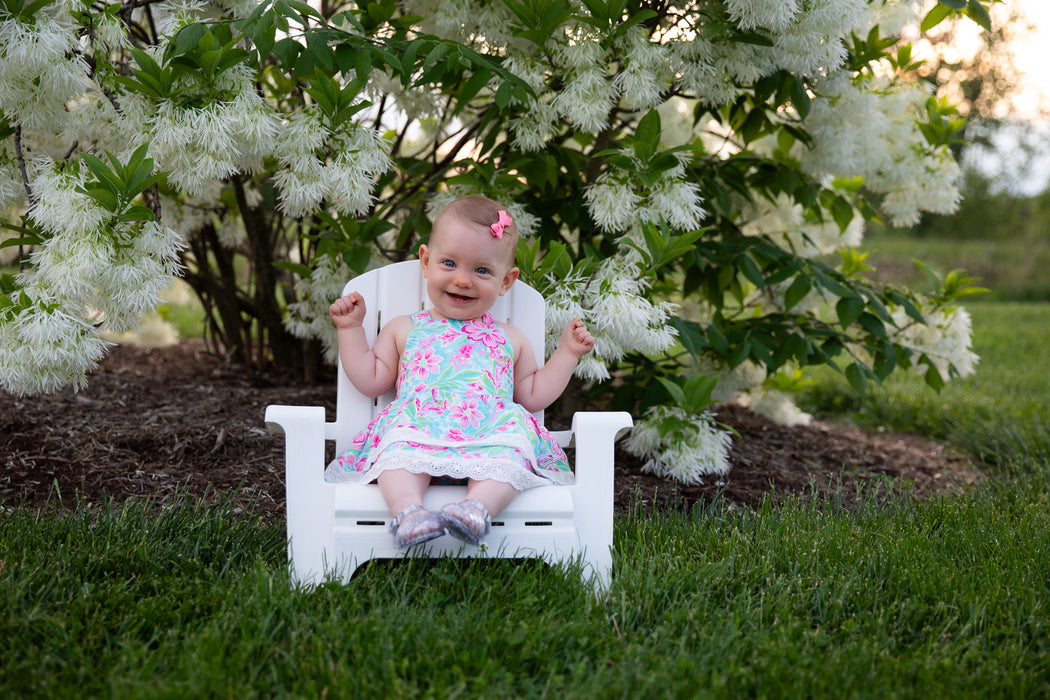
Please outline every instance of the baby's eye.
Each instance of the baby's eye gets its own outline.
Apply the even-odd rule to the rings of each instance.
[[[490,272],[488,268],[484,267],[480,267],[476,268],[476,273],[482,275],[486,275]]]
[[[455,263],[453,261],[449,260],[445,260],[441,262],[443,266],[449,269],[451,269],[455,267]]]

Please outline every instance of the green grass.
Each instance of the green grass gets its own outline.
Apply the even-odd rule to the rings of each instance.
[[[989,298],[996,301],[1050,301],[1050,280],[1044,272],[1050,267],[1050,237],[1014,240],[1004,239],[964,240],[925,238],[921,239],[889,232],[885,232],[865,239],[862,250],[869,253],[869,261],[876,269],[873,278],[881,282],[889,282],[915,289],[928,288],[926,276],[911,260],[918,259],[945,273],[959,267],[978,279],[976,285],[990,289]]]
[[[530,697],[947,696],[1033,696],[1050,691],[1050,614],[1047,609],[1050,562],[1050,506],[1046,492],[1032,499],[1004,488],[941,501],[833,513],[799,505],[751,513],[713,508],[687,516],[632,516],[618,525],[617,573],[609,593],[598,601],[577,581],[576,572],[510,562],[424,561],[366,567],[348,586],[326,585],[308,593],[292,590],[285,570],[281,529],[231,517],[221,505],[197,508],[181,503],[157,515],[141,504],[95,516],[82,511],[37,519],[22,510],[6,514],[0,536],[0,621],[0,692],[7,697]]]

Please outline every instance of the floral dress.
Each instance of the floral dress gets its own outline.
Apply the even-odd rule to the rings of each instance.
[[[428,311],[415,314],[400,364],[397,396],[353,440],[349,447],[325,470],[326,481],[368,483],[388,468],[455,478],[497,479],[522,490],[541,485],[575,483],[564,453],[547,431],[526,409],[513,401],[513,350],[508,338],[490,315],[468,321],[432,319]]]

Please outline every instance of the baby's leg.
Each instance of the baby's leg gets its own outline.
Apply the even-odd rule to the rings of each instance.
[[[484,505],[490,516],[494,517],[508,506],[514,499],[518,495],[519,491],[506,482],[490,479],[484,480],[470,480],[468,483],[467,498],[477,499]]]
[[[423,502],[423,496],[431,481],[431,476],[425,473],[417,474],[404,469],[392,469],[381,472],[377,479],[378,486],[389,508],[392,515],[398,515],[411,505],[421,506]]]

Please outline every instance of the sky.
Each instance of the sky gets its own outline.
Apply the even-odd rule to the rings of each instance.
[[[996,140],[997,148],[993,151],[970,149],[966,159],[992,177],[1002,189],[1021,195],[1035,195],[1050,189],[1050,124],[1045,113],[1039,114],[1038,105],[1050,105],[1050,0],[1006,0],[1010,5],[1019,7],[1036,26],[1036,30],[1024,40],[1015,44],[1014,49],[1017,65],[1023,76],[1024,84],[1014,97],[1014,103],[1019,117],[1030,121],[1020,123],[1013,131],[1005,130]],[[1019,144],[1022,139],[1039,147],[1039,151],[1031,160],[1021,159]]]
[[[1032,92],[1018,97],[1018,103],[1024,111],[1026,104],[1029,112],[1036,92],[1040,92],[1045,99],[1050,99],[1050,2],[1046,0],[1009,0],[1023,10],[1037,25],[1037,31],[1024,42],[1020,43],[1016,48],[1019,67],[1023,70],[1031,85]]]

